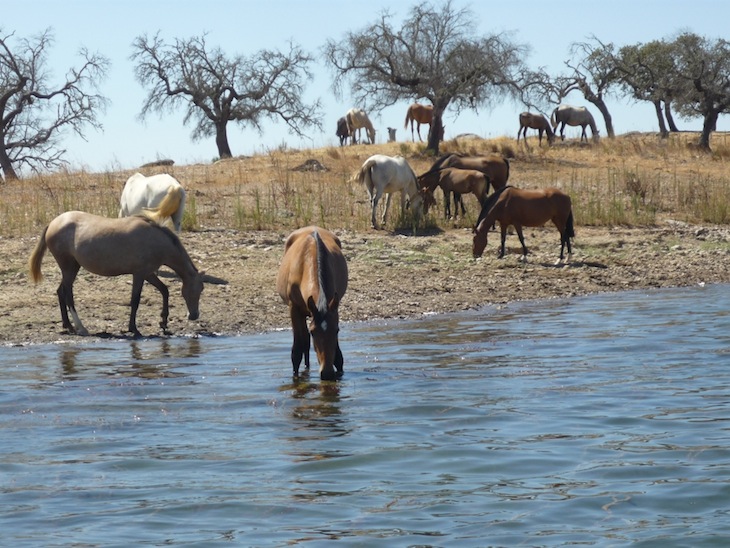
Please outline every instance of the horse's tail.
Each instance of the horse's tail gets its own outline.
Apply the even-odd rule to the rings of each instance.
[[[144,215],[159,224],[163,224],[166,219],[172,219],[179,209],[184,197],[184,192],[181,186],[170,186],[165,196],[158,206],[154,208],[144,209]]]
[[[405,119],[404,128],[407,129],[408,127],[409,122],[411,122],[411,125],[413,119],[411,111],[412,107],[408,106],[410,107],[407,110],[406,116]]]
[[[510,164],[508,159],[507,158],[503,158],[506,168],[505,184],[509,179],[510,173]]]
[[[35,284],[42,280],[41,266],[42,260],[47,248],[46,239],[46,233],[48,229],[47,225],[41,235],[41,237],[34,250],[29,260],[29,273]]]
[[[556,107],[553,111],[551,115],[551,123],[553,130],[557,128],[558,123],[557,118],[558,107]]]
[[[574,221],[572,209],[569,214],[566,222],[565,233],[565,237],[566,239],[575,237],[574,225]]]
[[[373,189],[372,174],[371,176],[372,168],[376,165],[376,161],[372,159],[368,159],[362,166],[359,171],[357,175],[357,179],[361,184],[365,184],[368,193],[371,193],[372,187]]]
[[[488,214],[504,191],[513,187],[509,185],[507,185],[493,193],[485,200],[474,228],[476,230],[484,219],[488,216]]]

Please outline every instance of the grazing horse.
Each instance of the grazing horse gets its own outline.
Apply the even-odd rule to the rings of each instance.
[[[346,117],[340,117],[337,122],[337,127],[336,134],[340,141],[340,146],[343,146],[347,139],[350,135],[347,123]]]
[[[510,166],[508,160],[500,155],[493,154],[486,157],[476,156],[466,156],[456,153],[450,153],[442,156],[436,160],[429,170],[429,172],[435,171],[449,167],[464,169],[472,169],[480,171],[485,174],[489,183],[495,191],[505,186],[509,178],[510,170]]]
[[[333,380],[343,376],[343,356],[338,342],[339,320],[338,305],[347,288],[348,280],[347,263],[341,251],[341,242],[334,234],[327,230],[314,226],[309,226],[295,231],[287,239],[283,258],[279,268],[276,282],[277,290],[283,301],[289,306],[294,339],[291,354],[294,377],[298,376],[303,356],[307,372],[310,367],[309,353],[311,336],[320,366],[320,379]],[[309,330],[307,326],[307,316],[312,318]]]
[[[166,217],[171,218],[176,231],[180,233],[185,204],[186,195],[182,186],[175,178],[168,174],[159,174],[147,177],[137,172],[126,181],[121,195],[119,217],[125,217],[141,213],[146,209],[158,208],[156,212],[156,220]]]
[[[451,217],[450,202],[451,195],[453,192],[454,210],[454,215],[458,215],[458,205],[461,204],[462,216],[466,214],[463,202],[462,195],[470,193],[474,194],[481,206],[486,199],[489,186],[486,176],[481,171],[453,168],[447,168],[437,171],[427,172],[417,178],[424,200],[424,214],[428,212],[428,207],[435,204],[433,193],[438,185],[444,193],[445,207],[445,215],[447,219]]]
[[[383,194],[387,195],[381,222],[384,226],[393,192],[401,192],[401,213],[405,213],[407,197],[417,216],[419,216],[422,208],[422,198],[419,192],[416,176],[405,158],[399,156],[394,157],[378,154],[367,159],[355,176],[359,182],[365,184],[371,202],[371,223],[373,228],[377,229],[376,216],[377,205]]]
[[[80,335],[89,335],[76,313],[73,292],[73,284],[80,268],[101,276],[117,276],[127,274],[133,275],[130,319],[128,329],[136,338],[141,336],[136,325],[136,314],[139,306],[143,284],[146,280],[161,292],[163,302],[160,326],[166,330],[169,311],[168,304],[169,290],[155,274],[162,264],[170,267],[182,279],[182,294],[188,308],[190,321],[199,318],[199,301],[203,286],[203,273],[198,271],[179,239],[174,232],[142,216],[136,216],[112,219],[78,211],[69,211],[58,216],[45,228],[29,262],[31,278],[36,282],[41,280],[41,262],[46,250],[50,250],[61,270],[62,279],[57,291],[63,327]],[[73,326],[69,320],[68,311],[73,319]]]
[[[582,132],[580,141],[582,142],[584,138],[588,142],[586,131],[586,126],[590,126],[593,140],[596,141],[599,133],[592,115],[585,107],[575,107],[567,105],[561,105],[552,112],[551,121],[553,130],[557,129],[558,125],[562,123],[560,131],[561,136],[561,140],[565,140],[564,131],[566,124],[572,126],[581,126]]]
[[[539,146],[541,144],[543,133],[546,133],[547,141],[550,146],[554,141],[554,137],[555,135],[548,120],[542,114],[535,114],[528,112],[522,112],[519,116],[520,127],[517,138],[518,144],[520,139],[521,132],[526,144],[526,134],[528,128],[538,130],[539,138]]]
[[[420,134],[420,124],[426,124],[431,125],[433,117],[433,107],[429,105],[422,105],[418,103],[414,103],[408,107],[404,127],[406,130],[410,121],[412,136],[412,140],[414,140],[413,126],[414,122],[417,124],[416,129],[419,136],[419,141],[423,141]]]
[[[522,226],[538,227],[551,220],[555,225],[561,234],[561,247],[559,263],[564,257],[564,249],[567,245],[569,262],[571,253],[571,238],[575,237],[571,201],[570,197],[558,189],[554,188],[527,190],[507,186],[492,194],[484,204],[473,232],[473,256],[476,258],[481,256],[487,244],[487,232],[499,220],[501,231],[501,246],[498,258],[504,257],[507,228],[510,225],[514,226],[523,248],[523,259],[526,259],[528,251],[524,241]]]
[[[349,133],[351,137],[351,144],[355,145],[360,137],[361,129],[365,128],[368,138],[369,144],[375,144],[375,130],[367,114],[361,109],[356,109],[352,108],[346,114],[346,122]],[[357,140],[355,134],[355,130],[357,130]]]

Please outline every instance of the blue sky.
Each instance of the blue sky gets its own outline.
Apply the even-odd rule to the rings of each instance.
[[[134,79],[131,44],[138,35],[160,33],[165,42],[207,33],[208,45],[221,47],[228,55],[249,55],[261,49],[285,49],[290,39],[317,56],[326,39],[342,37],[347,30],[357,30],[374,21],[387,7],[399,22],[414,3],[389,0],[259,0],[255,1],[185,0],[36,0],[32,2],[4,2],[0,24],[3,33],[16,32],[16,36],[29,37],[52,27],[56,39],[49,56],[49,67],[59,80],[69,67],[81,64],[77,53],[81,46],[110,58],[112,65],[101,92],[112,101],[102,119],[103,131],[88,130],[85,141],[68,134],[63,143],[71,167],[91,170],[130,169],[159,158],[172,158],[179,164],[210,161],[218,155],[213,138],[193,143],[190,128],[182,125],[183,111],[150,116],[142,123],[138,117],[146,92]],[[481,34],[511,32],[514,40],[532,47],[526,63],[533,68],[543,66],[556,73],[563,71],[571,43],[584,41],[592,35],[618,46],[673,36],[684,29],[713,39],[727,37],[730,4],[722,0],[639,0],[511,1],[455,0],[456,7],[469,7],[475,16],[474,33]],[[307,86],[307,99],[320,98],[323,105],[323,132],[313,130],[305,140],[291,134],[283,123],[266,123],[262,135],[249,126],[229,125],[229,139],[234,156],[261,152],[284,145],[295,148],[334,146],[336,120],[353,105],[346,89],[343,98],[336,98],[331,89],[332,74],[320,61],[313,68],[316,78]],[[485,137],[516,136],[521,105],[506,102],[491,110],[445,115],[446,139],[462,133],[475,133]],[[617,133],[657,130],[656,120],[652,105],[614,98],[608,102]],[[387,136],[387,126],[398,128],[398,140],[407,138],[402,125],[409,100],[371,116],[381,143]],[[578,94],[569,98],[571,104],[590,106],[603,134],[605,130],[599,113]],[[701,129],[701,120],[679,120],[680,129]],[[717,129],[729,130],[728,117],[721,117]]]

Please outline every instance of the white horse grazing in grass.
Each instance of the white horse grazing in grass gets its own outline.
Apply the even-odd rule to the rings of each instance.
[[[400,156],[394,157],[378,154],[367,159],[355,176],[360,182],[365,184],[371,202],[371,219],[372,227],[377,229],[376,216],[376,208],[381,197],[386,194],[385,206],[382,216],[381,225],[385,224],[386,219],[393,192],[401,192],[401,212],[405,213],[407,198],[410,202],[410,206],[415,212],[416,216],[420,216],[422,208],[422,197],[419,191],[416,176],[406,159]]]
[[[357,138],[360,139],[360,133],[362,128],[365,128],[368,138],[369,144],[375,144],[375,130],[366,112],[361,109],[356,109],[352,108],[346,114],[346,121],[351,140],[351,144],[356,144],[357,140],[354,132],[357,130]]]
[[[129,178],[125,184],[121,197],[119,217],[123,217],[135,215],[142,213],[146,210],[152,210],[153,216],[162,219],[170,216],[176,231],[180,233],[186,197],[183,187],[175,178],[168,174],[159,174],[147,177],[137,172]]]

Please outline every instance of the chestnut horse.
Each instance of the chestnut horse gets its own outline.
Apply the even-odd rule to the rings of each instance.
[[[458,206],[461,205],[462,217],[465,213],[462,195],[471,193],[475,195],[481,206],[486,199],[489,186],[486,176],[481,171],[453,168],[446,168],[438,171],[427,172],[417,178],[424,200],[424,214],[428,212],[428,207],[435,204],[433,193],[437,186],[441,188],[444,194],[445,206],[445,218],[451,218],[450,202],[451,196],[453,192],[454,210],[454,216],[458,215]]]
[[[462,169],[472,169],[483,172],[492,187],[495,191],[504,187],[509,179],[510,167],[508,160],[497,154],[492,154],[486,157],[478,156],[467,156],[456,153],[449,153],[438,158],[427,172],[431,172],[450,167]]]
[[[284,256],[278,271],[276,284],[278,293],[289,307],[294,339],[291,354],[294,377],[298,376],[303,356],[307,372],[310,367],[309,353],[311,336],[320,366],[320,379],[333,380],[343,376],[343,357],[338,341],[339,303],[347,288],[348,280],[348,267],[342,253],[340,240],[328,230],[314,226],[309,226],[295,231],[286,239]],[[313,319],[307,329],[307,316]]]
[[[423,141],[420,134],[420,124],[426,124],[431,125],[433,117],[433,107],[429,105],[422,105],[418,103],[414,103],[408,107],[404,127],[406,130],[410,121],[412,136],[412,140],[414,140],[413,127],[414,121],[417,125],[416,129],[419,136],[419,141]]]
[[[528,128],[538,130],[539,140],[539,146],[541,144],[543,133],[546,133],[548,144],[553,144],[555,135],[546,117],[540,114],[535,114],[528,112],[522,112],[519,116],[520,128],[518,132],[517,142],[519,143],[521,133],[526,144],[526,134]]]
[[[175,233],[143,216],[136,216],[112,219],[78,211],[69,211],[58,216],[45,228],[29,262],[30,275],[35,282],[42,280],[41,263],[46,250],[50,250],[61,270],[62,279],[57,291],[63,327],[80,335],[89,335],[76,313],[73,292],[73,284],[81,266],[92,273],[104,276],[117,276],[130,273],[133,277],[132,287],[131,310],[128,329],[136,338],[141,336],[136,325],[136,314],[139,306],[143,284],[146,280],[161,292],[163,303],[160,326],[166,330],[169,312],[168,303],[169,291],[155,274],[162,264],[170,267],[182,279],[182,294],[188,308],[190,320],[197,320],[199,316],[199,301],[203,286],[203,273],[198,271]],[[72,314],[73,326],[69,320],[68,311]]]
[[[495,221],[499,221],[501,230],[501,247],[498,258],[504,257],[507,228],[510,225],[514,226],[523,248],[523,259],[526,259],[528,251],[523,237],[522,226],[538,227],[551,220],[555,225],[561,234],[561,246],[559,263],[564,260],[564,248],[567,246],[568,260],[570,262],[571,248],[571,238],[575,237],[571,201],[569,196],[556,188],[529,190],[519,189],[509,185],[492,194],[485,202],[473,232],[473,256],[476,258],[481,256],[487,244],[487,233]]]

